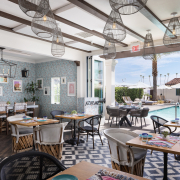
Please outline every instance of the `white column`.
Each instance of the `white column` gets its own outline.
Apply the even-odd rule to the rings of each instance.
[[[115,105],[115,67],[118,62],[118,61],[113,59],[111,60],[107,60],[105,61],[106,73],[106,80],[105,78],[106,82],[106,106],[109,105]],[[105,118],[107,119],[109,118],[105,109]]]

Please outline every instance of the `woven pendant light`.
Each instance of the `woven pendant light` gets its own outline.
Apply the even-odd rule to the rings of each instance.
[[[38,36],[42,38],[49,38],[53,36],[54,32],[57,28],[57,25],[55,20],[54,17],[53,13],[50,8],[49,9],[48,13],[41,18],[37,18],[39,15],[39,13],[37,12],[34,17],[31,24],[32,31]]]
[[[49,0],[18,0],[18,3],[21,10],[28,16],[33,18],[35,15],[37,11],[39,13],[35,16],[38,18],[40,18],[47,14],[47,13],[49,10]]]
[[[127,15],[133,14],[139,11],[146,5],[147,1],[148,0],[109,0],[109,2],[113,10],[118,11],[120,14]]]
[[[114,59],[116,56],[116,50],[115,43],[110,42],[106,40],[105,42],[103,54],[105,59],[107,60],[110,59]],[[113,39],[113,35],[114,34],[110,33],[107,35],[112,38],[110,39]]]
[[[115,43],[117,39],[117,41],[123,41],[125,39],[126,35],[126,31],[124,27],[120,25],[124,23],[123,22],[120,15],[117,11],[112,10],[108,19],[104,28],[103,33],[105,39],[110,42]],[[111,38],[107,35],[110,34],[111,34],[112,32],[114,39]]]
[[[151,33],[149,33],[150,30],[148,30],[148,33],[145,38],[144,42],[143,53],[143,58],[146,60],[153,60],[155,57],[155,51],[153,39]]]
[[[52,55],[56,57],[61,57],[63,56],[65,52],[65,48],[63,38],[61,31],[61,30],[59,27],[54,34],[53,36],[51,50]]]
[[[175,15],[178,13],[172,13],[172,14],[174,17],[170,20],[169,24],[164,35],[163,40],[164,45],[168,47],[169,48],[175,48],[180,46],[180,24],[177,16],[176,18]]]

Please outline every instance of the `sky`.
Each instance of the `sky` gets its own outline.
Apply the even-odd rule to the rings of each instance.
[[[115,80],[116,84],[124,82],[135,84],[140,81],[143,81],[141,77],[140,79],[140,75],[144,76],[144,84],[145,83],[152,86],[153,81],[152,72],[152,61],[143,59],[143,57],[129,57],[131,58],[127,58],[117,59],[118,63],[115,68]],[[161,59],[158,59],[158,77],[157,84],[160,85],[160,74],[162,74],[161,79],[161,85],[166,83],[166,82],[171,80],[176,77],[176,73],[178,73],[177,78],[180,78],[180,52],[175,52],[175,53],[167,55],[168,54],[164,55],[161,54]],[[169,78],[166,78],[168,77],[167,73],[169,73]],[[151,76],[149,82],[149,75]]]

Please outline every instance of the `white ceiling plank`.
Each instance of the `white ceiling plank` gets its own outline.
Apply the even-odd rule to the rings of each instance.
[[[18,31],[28,26],[24,24],[22,24],[18,26],[14,28],[13,27],[13,31],[17,32]]]
[[[53,11],[54,14],[58,14],[71,9],[75,7],[75,5],[71,3],[68,4]]]

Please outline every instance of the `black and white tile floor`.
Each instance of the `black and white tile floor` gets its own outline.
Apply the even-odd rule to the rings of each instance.
[[[70,167],[82,161],[85,161],[111,168],[111,161],[109,149],[108,145],[107,140],[104,136],[102,136],[103,142],[103,147],[102,145],[98,135],[95,138],[95,148],[93,151],[93,145],[92,138],[89,137],[88,142],[83,143],[78,146],[73,146],[69,144],[64,143],[63,150],[63,156],[61,161],[66,167]],[[144,177],[149,179],[156,180],[162,180],[163,178],[163,152],[153,151],[152,155],[151,156],[150,151],[148,151],[146,158],[145,166],[144,171]],[[171,180],[180,180],[180,161],[176,161],[173,154],[169,154],[168,157],[168,179]],[[86,141],[86,136],[85,136],[80,137]]]

